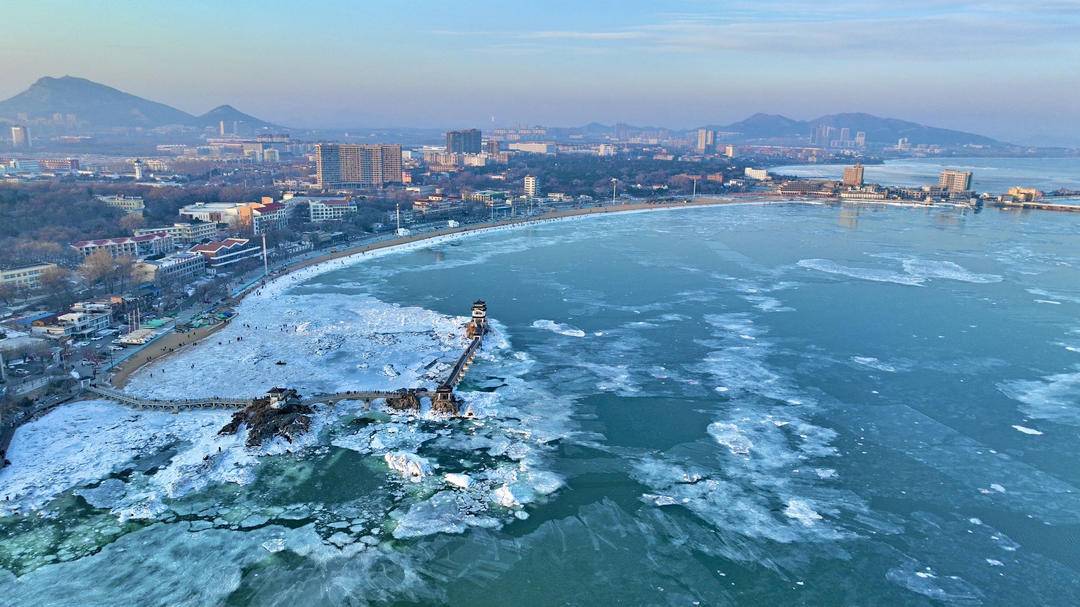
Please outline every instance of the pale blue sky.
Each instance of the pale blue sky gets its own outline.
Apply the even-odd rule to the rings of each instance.
[[[197,113],[224,102],[274,122],[300,126],[451,126],[532,123],[571,125],[595,120],[683,127],[734,121],[759,110],[803,119],[839,111],[866,111],[1022,141],[1044,136],[1080,144],[1080,0],[949,1],[945,0],[863,1],[764,0],[708,1],[575,0],[527,1],[461,0],[456,2],[189,0],[175,2],[18,0],[2,8],[4,35],[0,39],[0,98],[16,93],[42,75],[79,75]]]

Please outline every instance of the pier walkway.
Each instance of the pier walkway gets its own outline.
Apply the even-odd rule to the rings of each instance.
[[[253,399],[246,399],[215,397],[211,397],[191,399],[170,399],[164,400],[139,398],[117,390],[97,385],[92,385],[87,388],[89,392],[124,405],[130,406],[137,409],[174,412],[205,409],[237,409],[246,407],[252,404]]]
[[[442,383],[440,387],[448,387],[451,389],[455,388],[463,379],[482,343],[482,338],[479,336],[473,336],[468,347],[459,358],[446,380]]]

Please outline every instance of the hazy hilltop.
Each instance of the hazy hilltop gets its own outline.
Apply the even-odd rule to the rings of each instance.
[[[740,140],[753,140],[807,138],[820,126],[830,126],[838,129],[849,128],[853,138],[858,131],[865,132],[868,140],[876,144],[894,143],[901,138],[908,138],[912,144],[1003,146],[1007,144],[985,136],[966,132],[934,127],[894,118],[886,118],[864,113],[843,113],[826,115],[812,120],[801,121],[775,114],[757,113],[744,120],[727,125],[709,127],[725,132],[737,133]]]
[[[228,105],[222,105],[200,116],[196,116],[162,103],[153,101],[83,78],[66,76],[58,78],[42,77],[26,90],[0,103],[0,120],[11,122],[32,122],[42,120],[71,125],[76,123],[80,129],[151,128],[174,125],[197,127],[216,126],[220,120],[245,122],[251,129],[270,128],[275,126],[246,114]]]
[[[215,128],[224,120],[227,129],[240,124],[247,133],[264,130],[284,129],[245,113],[230,105],[221,105],[201,115],[193,115],[165,104],[153,101],[81,77],[41,77],[26,90],[0,103],[0,122],[27,123],[55,131],[76,130],[82,131],[179,126],[203,129],[208,127]],[[957,146],[972,145],[1001,147],[1010,145],[982,135],[924,125],[914,122],[862,113],[843,113],[826,115],[810,120],[798,120],[777,114],[757,113],[741,121],[726,125],[711,125],[708,127],[723,132],[723,141],[734,143],[770,142],[805,143],[820,125],[850,129],[850,137],[861,131],[873,145],[890,145],[905,137],[914,144]],[[580,127],[550,128],[551,135],[582,134],[595,137],[621,130],[638,131],[669,130],[661,128],[625,125],[607,126],[597,122]]]

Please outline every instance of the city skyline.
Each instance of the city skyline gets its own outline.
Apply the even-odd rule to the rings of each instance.
[[[897,9],[878,2],[814,4],[800,0],[757,3],[734,2],[718,7],[701,2],[600,2],[583,5],[560,2],[509,7],[485,1],[446,5],[423,3],[406,16],[379,3],[359,6],[327,1],[306,9],[293,2],[151,5],[130,12],[95,3],[46,2],[8,8],[12,28],[0,46],[11,60],[0,79],[0,98],[15,94],[42,75],[86,77],[199,114],[224,102],[273,122],[299,127],[457,127],[526,124],[573,125],[601,121],[683,128],[732,122],[758,111],[803,119],[835,112],[861,111],[975,132],[1018,143],[1068,144],[1080,141],[1080,112],[1069,101],[1080,80],[1074,68],[1080,57],[1073,39],[1080,30],[1080,6],[1071,2],[945,2],[922,0]],[[1024,90],[1039,90],[1041,95],[1014,103]],[[95,53],[78,52],[90,41]]]

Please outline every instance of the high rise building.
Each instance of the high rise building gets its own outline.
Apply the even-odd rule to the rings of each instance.
[[[736,149],[734,145],[725,145],[725,149],[724,153],[726,157],[730,158],[734,158],[736,154]]]
[[[22,126],[11,126],[12,147],[19,149],[25,149],[31,147],[30,133],[28,127]]]
[[[317,144],[315,153],[318,185],[323,188],[340,187],[382,187],[389,183],[400,183],[402,178],[401,146],[396,144]]]
[[[501,150],[500,145],[500,141],[495,139],[491,139],[485,142],[485,149],[487,153],[492,156],[497,156]]]
[[[864,166],[858,163],[853,166],[845,168],[843,172],[843,185],[847,187],[861,187],[864,183]]]
[[[526,197],[530,199],[537,197],[537,178],[531,174],[524,177],[524,189]]]
[[[703,152],[715,145],[715,131],[710,129],[702,128],[698,130],[697,136],[697,149]]]
[[[861,131],[856,133],[855,142],[856,146],[861,147],[866,147],[866,133]]]
[[[966,192],[971,190],[972,176],[971,172],[947,169],[941,172],[939,179],[939,187],[951,192]]]
[[[846,142],[850,141],[850,128],[844,127],[840,129],[840,138],[841,142]]]
[[[481,132],[479,129],[467,129],[469,130],[448,131],[446,134],[446,151],[450,153],[477,154],[481,153],[482,149]]]

